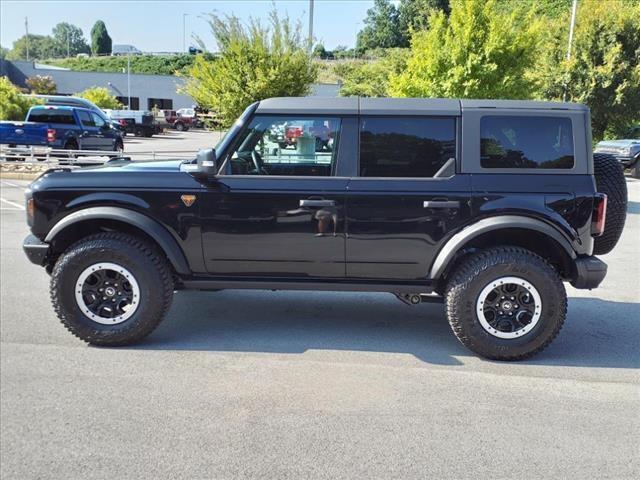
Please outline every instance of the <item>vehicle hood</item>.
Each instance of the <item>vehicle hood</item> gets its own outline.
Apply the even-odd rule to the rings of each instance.
[[[170,172],[174,172],[179,171],[183,160],[153,161],[138,161],[134,162],[130,161],[120,161],[116,160],[96,167],[87,167],[74,171],[74,173],[90,172],[94,173],[99,172]]]
[[[612,140],[602,141],[597,144],[597,148],[625,148],[635,146],[640,146],[640,139],[620,139],[618,140]]]

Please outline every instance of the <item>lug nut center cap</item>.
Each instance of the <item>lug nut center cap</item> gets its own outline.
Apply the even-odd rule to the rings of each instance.
[[[502,303],[502,309],[506,311],[510,311],[513,307],[512,303],[510,301],[506,301]]]
[[[115,288],[111,287],[107,287],[106,289],[105,287],[105,295],[106,295],[110,297],[114,296],[116,292]]]

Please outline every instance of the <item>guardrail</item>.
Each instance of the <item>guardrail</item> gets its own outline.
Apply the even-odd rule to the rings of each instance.
[[[166,151],[116,152],[109,151],[53,149],[49,147],[30,146],[26,147],[10,147],[6,145],[0,145],[0,163],[21,162],[57,165],[62,164],[71,165],[75,164],[79,166],[94,164],[101,164],[116,158],[126,158],[133,161],[148,160],[195,159],[196,152],[191,150],[187,151],[180,150]]]

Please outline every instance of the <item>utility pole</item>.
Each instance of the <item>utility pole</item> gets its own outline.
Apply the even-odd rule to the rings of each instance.
[[[577,8],[577,0],[573,0],[572,12],[571,19],[569,35],[568,46],[567,56],[567,60],[570,60],[571,56],[572,43],[576,18]]]
[[[571,58],[572,42],[573,41],[574,29],[576,20],[577,6],[577,0],[573,0],[571,20],[570,23],[570,27],[568,43],[567,57],[566,58],[568,62]],[[563,97],[563,101],[566,101],[567,93],[567,87],[566,83],[564,87]]]
[[[67,41],[67,58],[71,57],[70,56],[70,34],[69,29],[68,27],[66,31]]]
[[[313,20],[314,0],[309,0],[309,29],[308,33],[309,37],[308,40],[309,48],[309,52],[311,52],[313,48]]]
[[[127,104],[128,110],[131,110],[131,105],[130,84],[130,52],[128,52],[127,55],[127,89],[128,97]]]
[[[184,13],[183,14],[183,40],[182,51],[185,52],[186,52],[186,17],[190,14]]]
[[[28,23],[28,17],[25,17],[25,25],[26,37],[25,35],[26,43],[26,60],[29,61],[29,42]]]

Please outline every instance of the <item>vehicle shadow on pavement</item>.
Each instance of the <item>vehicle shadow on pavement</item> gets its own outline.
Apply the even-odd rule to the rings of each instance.
[[[227,351],[297,354],[310,350],[336,350],[404,353],[412,355],[424,362],[442,365],[463,365],[459,358],[474,355],[460,344],[451,332],[444,313],[443,304],[423,304],[413,307],[402,304],[391,295],[362,293],[286,292],[228,290],[219,292],[178,292],[168,315],[159,328],[145,342],[130,348],[158,350]],[[519,364],[612,368],[640,368],[640,352],[637,345],[640,334],[640,304],[607,301],[594,298],[570,298],[568,316],[563,329],[550,347],[533,358]]]
[[[172,308],[160,327],[146,341],[132,348],[143,349],[230,351],[300,354],[310,350],[334,350],[408,353],[426,362],[445,365],[461,365],[454,355],[468,355],[467,351],[451,333],[441,304],[422,304],[414,307],[403,304],[390,294],[272,291],[226,290],[218,292],[178,292],[175,296]]]

